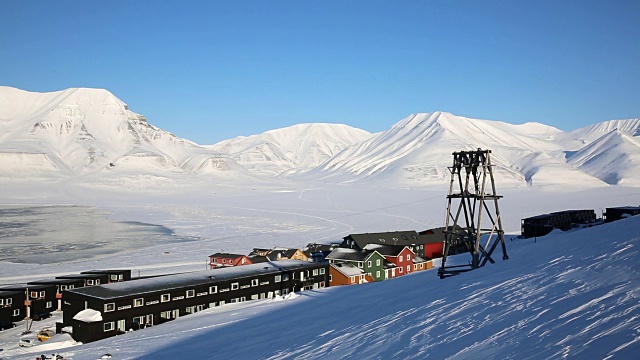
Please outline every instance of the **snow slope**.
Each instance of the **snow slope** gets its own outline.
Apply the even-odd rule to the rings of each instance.
[[[640,216],[604,225],[528,240],[507,241],[510,260],[490,264],[480,269],[442,280],[437,277],[435,269],[401,277],[385,282],[306,291],[279,301],[257,301],[227,305],[184,317],[163,325],[76,347],[62,349],[61,353],[76,360],[95,359],[106,352],[118,359],[142,359],[211,358],[214,351],[217,358],[276,359],[361,359],[365,358],[416,359],[558,359],[636,359],[640,348],[640,266],[638,262],[640,238]],[[32,359],[38,349],[10,350],[11,359]],[[466,254],[456,258],[465,262]]]
[[[221,142],[207,147],[207,148],[227,154],[250,171],[261,174],[278,175],[287,175],[298,172],[304,172],[316,167],[349,145],[363,141],[371,137],[369,132],[345,125],[335,124],[312,123],[314,124],[301,124],[279,129],[268,131],[264,133],[247,137],[239,137]]]
[[[616,130],[631,136],[640,136],[640,118],[634,118],[636,119],[616,120],[611,120],[586,126],[569,132],[561,133],[556,135],[556,139],[567,151],[575,151],[598,139],[602,136]]]
[[[567,183],[600,186],[602,182],[567,164],[564,159],[561,146],[551,140],[562,131],[542,124],[532,123],[516,125],[495,121],[471,119],[442,112],[414,114],[400,121],[389,130],[375,135],[367,141],[351,146],[313,171],[313,175],[329,179],[336,178],[345,181],[356,179],[376,180],[386,184],[412,184],[446,182],[451,178],[447,167],[451,166],[452,152],[461,150],[492,149],[492,161],[497,167],[497,176],[513,185]]]
[[[572,153],[568,156],[570,164],[612,185],[623,184],[633,186],[640,186],[640,137],[633,137],[618,129],[615,129],[576,152]]]
[[[209,175],[213,172],[234,171],[237,177],[243,176],[244,169],[222,154],[203,148],[190,141],[179,138],[148,123],[144,117],[129,110],[127,105],[108,91],[101,89],[74,88],[50,93],[32,93],[8,87],[0,87],[0,165],[11,170],[2,174],[6,177],[28,178],[36,175],[57,177],[61,176],[114,175],[144,174],[161,177],[187,173],[205,174]]]

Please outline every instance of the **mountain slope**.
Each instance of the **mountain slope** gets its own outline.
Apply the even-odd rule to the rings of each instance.
[[[616,130],[631,136],[640,136],[640,119],[626,119],[624,120],[610,120],[583,127],[569,132],[561,133],[556,136],[556,141],[563,146],[566,150],[575,151],[609,133]]]
[[[371,137],[370,132],[339,124],[330,124],[315,123],[311,124],[301,124],[279,129],[268,131],[264,133],[247,137],[239,137],[208,146],[209,149],[229,154],[235,160],[249,170],[256,173],[274,175],[286,175],[298,172],[304,172],[316,167],[349,145],[363,141]]]
[[[211,162],[225,165],[216,167],[220,171],[234,170],[239,177],[244,170],[230,159],[219,153],[203,148],[192,142],[175,136],[148,123],[144,117],[129,110],[127,105],[108,91],[101,89],[74,88],[50,93],[33,93],[7,87],[0,87],[0,146],[0,163],[12,169],[11,176],[26,177],[38,173],[54,176],[62,174],[66,176],[100,173],[150,173],[155,175],[178,174],[186,172],[200,172],[212,167],[204,165]]]
[[[567,181],[598,186],[601,182],[567,164],[563,157],[562,147],[551,140],[562,131],[545,125],[533,123],[514,125],[496,121],[472,119],[456,116],[449,113],[437,112],[411,115],[394,125],[390,130],[374,135],[371,139],[347,148],[312,172],[313,176],[350,181],[366,178],[388,183],[413,184],[440,182],[448,181],[450,175],[446,167],[451,166],[452,152],[462,150],[491,149],[493,154],[493,162],[497,167],[496,173],[503,182],[510,184],[547,184]]]
[[[578,151],[569,155],[568,159],[568,163],[604,181],[609,184],[615,185],[620,184],[636,186],[640,185],[640,138],[630,136],[626,133],[616,128],[607,134],[594,141]]]

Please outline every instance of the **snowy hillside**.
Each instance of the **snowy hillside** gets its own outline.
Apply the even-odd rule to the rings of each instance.
[[[108,352],[118,359],[177,359],[188,354],[188,358],[211,358],[214,350],[216,358],[273,359],[503,359],[635,359],[640,349],[640,267],[638,260],[640,216],[624,220],[568,233],[550,235],[533,240],[516,240],[507,242],[510,260],[490,264],[480,269],[442,280],[437,277],[435,269],[417,273],[378,283],[304,291],[296,296],[278,301],[254,301],[209,309],[159,326],[80,346],[61,349],[60,353],[75,360],[95,359]],[[20,349],[13,345],[6,355],[13,359],[31,359],[45,349]],[[458,260],[465,261],[467,255],[459,255]],[[65,339],[60,339],[62,346],[69,346]],[[45,343],[46,352],[55,351]]]
[[[513,185],[541,185],[557,183],[579,183],[585,185],[600,186],[602,182],[567,164],[560,145],[551,140],[562,131],[542,124],[534,123],[514,125],[503,122],[465,118],[442,112],[414,114],[400,121],[389,130],[378,134],[364,142],[350,147],[322,165],[314,171],[313,175],[330,179],[335,178],[347,181],[358,179],[376,180],[388,184],[400,183],[406,185],[449,181],[450,177],[447,167],[451,165],[451,153],[459,150],[491,149],[493,153],[493,163],[497,165],[497,174],[503,181]]]
[[[262,134],[236,138],[224,141],[207,147],[213,150],[228,154],[236,161],[250,171],[260,174],[281,175],[307,171],[316,167],[348,146],[366,140],[372,136],[369,132],[344,125],[315,123],[313,124],[300,124],[285,128],[268,131]]]
[[[561,133],[556,136],[556,140],[567,150],[574,151],[578,150],[584,146],[615,130],[631,136],[640,136],[640,119],[629,119],[625,120],[614,120],[606,121],[588,126],[564,133]]]
[[[632,186],[640,186],[640,137],[633,137],[622,131],[618,130],[613,130],[587,145],[579,151],[568,155],[569,163],[586,172],[612,185],[622,184]]]
[[[139,174],[162,177],[183,173],[208,174],[235,171],[237,176],[241,176],[243,169],[226,156],[204,148],[192,142],[177,137],[148,123],[144,117],[129,110],[126,104],[107,91],[100,89],[75,88],[51,93],[32,93],[8,87],[0,87],[0,164],[9,171],[2,172],[4,177],[25,178],[36,176],[52,177],[85,175],[104,176]]]

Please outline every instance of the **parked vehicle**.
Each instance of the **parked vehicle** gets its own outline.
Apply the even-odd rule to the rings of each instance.
[[[50,313],[45,311],[45,312],[38,313],[33,315],[31,318],[32,320],[37,321],[38,321],[51,317],[51,315]]]
[[[0,322],[0,331],[12,328],[16,326],[16,325],[10,322]]]
[[[44,329],[38,333],[37,336],[37,340],[43,342],[47,340],[48,340],[55,335],[55,332],[52,330],[48,329]]]
[[[20,339],[18,345],[21,347],[30,347],[34,346],[34,340],[28,339]]]

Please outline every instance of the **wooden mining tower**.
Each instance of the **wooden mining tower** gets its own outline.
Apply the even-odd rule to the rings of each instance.
[[[451,178],[446,219],[444,245],[441,266],[437,272],[441,279],[484,266],[488,262],[495,263],[492,254],[499,243],[502,248],[503,260],[508,260],[498,201],[503,196],[497,196],[493,171],[490,157],[491,151],[479,149],[475,151],[462,151],[453,153],[453,166],[449,167]],[[447,266],[448,255],[470,253],[472,258],[468,264]]]

